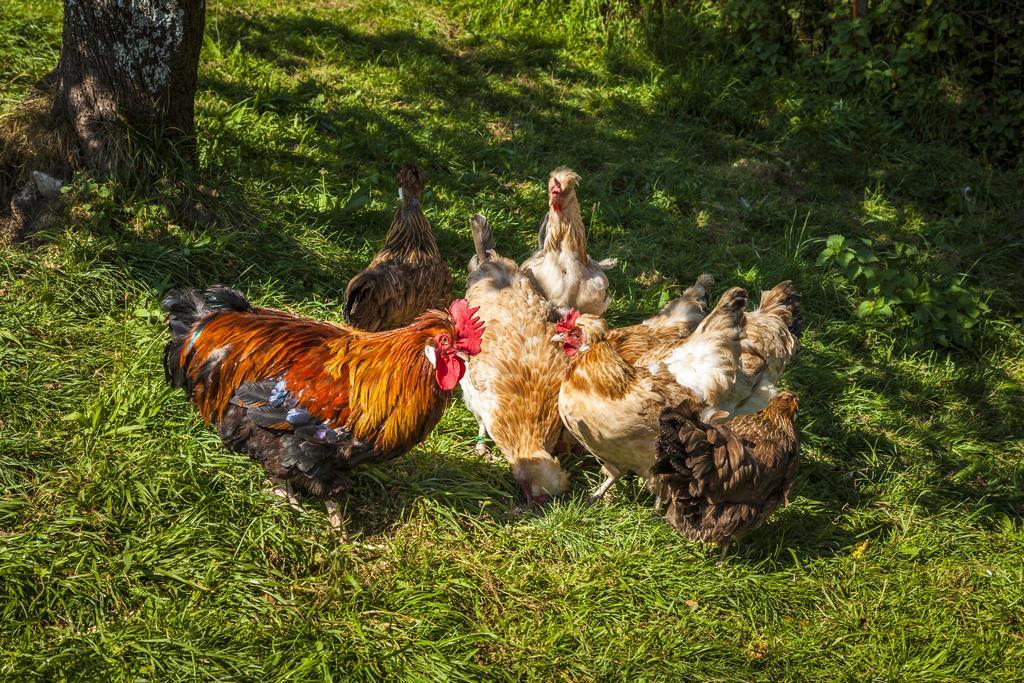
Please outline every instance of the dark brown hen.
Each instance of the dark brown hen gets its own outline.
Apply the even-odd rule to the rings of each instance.
[[[394,329],[406,325],[422,312],[430,308],[445,309],[451,300],[452,279],[448,267],[442,258],[430,225],[422,211],[421,196],[426,183],[424,173],[413,164],[402,168],[398,175],[400,203],[382,249],[364,270],[351,279],[347,287],[344,314],[346,322],[362,330],[375,331]]]
[[[786,504],[799,464],[799,433],[796,425],[797,395],[784,390],[772,397],[767,408],[759,412],[734,418],[718,425],[704,421],[701,416],[703,404],[688,399],[674,409],[666,409],[660,418],[661,430],[657,445],[658,459],[653,470],[663,500],[668,502],[666,517],[669,524],[691,540],[721,545],[723,557],[731,541],[755,529],[781,504]]]

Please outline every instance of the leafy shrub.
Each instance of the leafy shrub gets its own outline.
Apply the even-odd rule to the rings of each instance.
[[[684,11],[711,10],[725,29],[737,51],[756,67],[773,71],[789,66],[822,84],[826,93],[843,96],[866,94],[885,103],[906,117],[924,137],[960,135],[977,149],[1011,163],[1019,152],[1024,131],[1024,3],[996,0],[963,3],[952,0],[871,0],[866,17],[851,19],[850,0],[786,0],[781,3],[765,3],[758,0],[696,0]]]
[[[856,311],[860,317],[892,318],[906,327],[912,345],[968,346],[973,330],[988,307],[977,292],[964,286],[965,276],[954,274],[949,267],[933,260],[925,266],[922,255],[914,246],[899,243],[886,251],[867,238],[854,239],[832,234],[818,258],[819,265],[833,265],[845,280],[861,289],[865,294]]]

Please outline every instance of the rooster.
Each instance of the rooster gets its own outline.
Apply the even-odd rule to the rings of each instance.
[[[609,305],[608,279],[604,272],[616,266],[617,261],[612,258],[595,263],[586,252],[586,236],[576,192],[580,177],[572,170],[563,166],[551,172],[548,183],[549,211],[540,226],[538,251],[522,264],[521,269],[531,276],[542,294],[563,314],[573,307],[585,314],[602,315]]]
[[[447,312],[427,309],[406,327],[387,332],[365,332],[272,309],[252,307],[242,294],[223,286],[214,286],[204,293],[191,289],[170,291],[163,300],[171,339],[165,348],[164,365],[168,382],[182,389],[206,421],[216,426],[224,446],[259,460],[277,487],[274,491],[298,507],[292,485],[325,500],[332,526],[345,534],[339,501],[350,486],[349,472],[360,463],[382,461],[402,455],[426,438],[439,420],[465,370],[467,359],[479,352],[484,327],[465,300],[454,300]]]
[[[489,434],[504,455],[528,502],[536,504],[563,492],[567,485],[567,475],[551,452],[558,442],[562,427],[558,411],[559,386],[568,364],[567,357],[550,342],[556,326],[549,321],[550,304],[536,289],[531,279],[520,271],[514,262],[496,253],[489,223],[478,214],[471,219],[476,254],[470,264],[466,297],[470,304],[479,308],[479,316],[487,325],[488,335],[480,353],[470,360],[462,383],[464,401],[477,418],[479,427],[478,451],[485,450],[483,439]]]
[[[660,359],[639,365],[629,362],[608,338],[607,326],[598,318],[571,311],[557,326],[557,334],[551,339],[560,343],[571,360],[569,370],[560,388],[559,411],[566,428],[602,462],[606,480],[591,497],[591,501],[599,500],[624,473],[633,472],[650,484],[656,453],[655,444],[659,428],[658,418],[664,408],[677,405],[686,397],[708,406],[715,406],[733,393],[739,361],[746,293],[743,289],[733,288],[724,294],[716,307],[700,324],[692,335],[665,348]]]
[[[424,174],[414,164],[402,168],[398,175],[400,203],[382,249],[368,266],[348,282],[344,312],[345,321],[355,327],[369,331],[393,329],[407,324],[424,311],[431,308],[444,309],[451,300],[452,279],[449,269],[441,257],[436,240],[421,207],[421,196],[426,183]]]
[[[702,418],[702,404],[686,399],[677,407],[664,410],[659,418],[660,432],[657,442],[658,456],[653,468],[653,480],[661,498],[668,501],[666,517],[669,524],[691,540],[718,544],[721,548],[721,563],[732,540],[753,531],[781,504],[786,504],[799,466],[799,433],[795,423],[798,410],[797,395],[783,390],[773,396],[764,410],[716,424]]]

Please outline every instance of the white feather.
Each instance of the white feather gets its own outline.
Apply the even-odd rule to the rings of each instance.
[[[231,349],[232,345],[228,344],[228,345],[223,346],[216,349],[209,354],[205,362],[213,363],[217,363],[223,360],[223,359]]]
[[[424,347],[424,351],[425,355],[432,366],[436,368],[437,361],[436,356],[436,351],[435,347],[429,345]]]
[[[691,337],[687,342],[673,350],[665,365],[678,383],[694,392],[707,402],[724,387],[733,382],[735,378],[735,370],[727,354],[723,354],[723,345]]]

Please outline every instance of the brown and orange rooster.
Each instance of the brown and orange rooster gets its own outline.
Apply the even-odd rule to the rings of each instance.
[[[766,408],[760,412],[737,417],[720,424],[702,418],[703,404],[686,399],[677,407],[664,410],[660,417],[660,433],[657,443],[658,457],[654,465],[652,482],[661,500],[668,502],[666,518],[669,524],[691,540],[717,544],[722,548],[720,562],[732,541],[756,529],[780,505],[786,505],[799,465],[799,433],[796,423],[798,400],[794,392],[782,391],[772,396]]]
[[[609,305],[608,279],[604,271],[614,268],[617,262],[614,258],[596,262],[591,259],[586,250],[586,235],[576,191],[580,178],[573,170],[563,166],[551,172],[548,184],[549,210],[541,224],[539,232],[539,250],[521,264],[522,271],[530,275],[541,292],[562,315],[572,308],[586,314],[602,315]]]
[[[398,176],[400,202],[382,248],[368,266],[348,282],[344,312],[346,323],[363,330],[374,331],[393,329],[407,324],[426,309],[444,309],[451,300],[452,278],[447,265],[441,257],[435,237],[421,207],[422,193],[427,181],[421,170],[413,164],[400,169]]]
[[[168,382],[183,390],[207,422],[215,425],[225,446],[259,460],[278,487],[276,492],[297,507],[292,485],[325,500],[333,527],[344,532],[339,500],[350,486],[349,472],[360,463],[382,461],[402,455],[426,438],[439,420],[466,368],[466,360],[479,352],[484,326],[464,299],[454,301],[447,312],[427,309],[406,327],[386,332],[364,332],[271,309],[252,307],[242,294],[221,285],[202,292],[191,289],[170,291],[163,300],[171,338],[165,349],[164,364]]]

